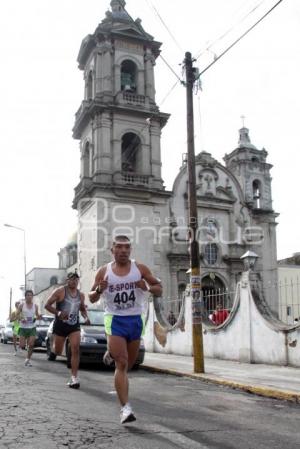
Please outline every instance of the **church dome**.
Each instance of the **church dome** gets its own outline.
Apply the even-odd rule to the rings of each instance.
[[[69,237],[66,243],[66,247],[71,247],[69,246],[77,245],[77,237],[78,239],[77,231],[76,231],[72,233]]]

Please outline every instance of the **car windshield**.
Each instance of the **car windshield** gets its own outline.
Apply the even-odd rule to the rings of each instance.
[[[89,319],[90,319],[91,325],[104,325],[104,313],[102,310],[92,309],[88,309],[87,311]],[[83,324],[85,320],[84,320],[82,316],[80,316],[80,323]]]

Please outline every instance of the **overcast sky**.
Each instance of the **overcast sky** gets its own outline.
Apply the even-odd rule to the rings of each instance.
[[[27,270],[35,267],[58,267],[57,253],[76,229],[76,211],[72,210],[73,189],[79,181],[79,142],[72,139],[74,116],[83,98],[83,77],[76,61],[82,39],[93,32],[109,7],[110,0],[3,0],[0,4],[0,52],[1,56],[0,93],[1,158],[0,173],[1,186],[0,239],[0,322],[8,315],[9,287],[13,287],[13,301],[20,296],[19,285],[23,283],[23,232],[2,226],[7,223],[24,228],[26,232]],[[296,0],[284,0],[273,12],[202,76],[202,89],[195,98],[195,148],[197,153],[203,150],[210,152],[219,161],[237,146],[239,130],[243,114],[253,144],[268,151],[268,162],[275,166],[272,170],[273,204],[275,211],[279,213],[277,230],[278,258],[287,257],[300,250],[299,233],[299,206],[298,202],[300,89],[299,84],[300,52],[300,2]],[[189,50],[194,56],[200,55],[195,64],[202,70],[250,26],[277,2],[273,0],[162,0],[128,0],[125,6],[134,19],[140,17],[145,30],[162,43],[162,56],[181,78],[184,53]],[[169,93],[177,78],[160,57],[156,66],[156,100],[161,110],[172,114],[162,136],[163,177],[167,189],[171,189],[186,147],[185,90],[180,83]]]

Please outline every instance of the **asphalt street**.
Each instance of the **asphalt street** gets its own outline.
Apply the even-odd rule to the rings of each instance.
[[[119,409],[113,387],[113,371],[105,369],[85,368],[80,371],[81,386],[80,390],[69,389],[66,385],[69,375],[64,359],[53,362],[47,362],[45,352],[35,352],[33,356],[33,367],[24,367],[24,354],[13,355],[12,346],[0,344],[0,448],[17,449],[94,449],[98,448],[139,449],[163,449],[167,448],[204,449],[296,449],[300,447],[300,405],[252,395],[222,386],[204,383],[198,380],[158,373],[152,373],[141,369],[130,374],[131,396],[131,403],[137,415],[137,422],[122,426],[119,422]]]

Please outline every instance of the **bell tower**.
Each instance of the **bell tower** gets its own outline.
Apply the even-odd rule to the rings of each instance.
[[[271,180],[270,171],[273,166],[266,161],[268,153],[265,149],[259,150],[252,144],[249,135],[249,130],[244,127],[239,130],[239,138],[238,147],[232,152],[224,157],[226,165],[239,181],[244,192],[246,204],[253,210],[258,209],[265,211],[272,211]]]
[[[155,100],[155,83],[154,72],[155,60],[159,56],[161,44],[143,29],[140,19],[133,20],[125,8],[126,0],[111,0],[111,9],[93,33],[86,36],[82,41],[77,60],[84,79],[84,98],[75,116],[75,123],[73,129],[73,137],[79,140],[81,162],[80,181],[76,188],[73,206],[78,210],[79,222],[79,269],[84,275],[110,259],[110,253],[107,245],[115,231],[126,233],[132,239],[136,258],[141,254],[143,262],[160,270],[162,262],[154,247],[152,234],[168,215],[167,201],[171,194],[164,189],[161,173],[161,151],[160,142],[161,132],[170,115],[160,112]],[[140,224],[148,221],[150,229],[142,251],[136,236],[136,229],[140,230]],[[155,216],[157,225],[149,224]]]
[[[249,130],[243,126],[239,131],[239,138],[238,147],[224,158],[227,167],[230,171],[238,180],[244,195],[244,203],[249,212],[251,222],[247,229],[247,240],[248,248],[257,253],[259,257],[256,267],[257,272],[262,280],[264,290],[264,295],[275,314],[278,314],[278,296],[275,289],[271,290],[270,286],[275,286],[277,282],[277,264],[276,221],[278,214],[273,210],[272,201],[271,177],[270,172],[272,165],[266,161],[268,153],[265,149],[259,150],[252,144],[249,135]]]

